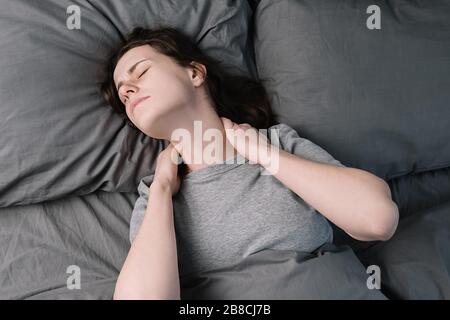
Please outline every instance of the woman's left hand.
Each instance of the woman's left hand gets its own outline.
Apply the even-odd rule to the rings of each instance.
[[[233,122],[228,118],[220,117],[221,120],[225,129],[226,137],[230,143],[237,151],[240,154],[249,160],[249,161],[263,165],[267,164],[270,160],[271,145],[266,136],[258,130],[247,123],[237,124]]]

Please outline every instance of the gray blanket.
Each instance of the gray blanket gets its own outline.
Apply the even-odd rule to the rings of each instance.
[[[84,196],[75,196],[39,204],[0,208],[0,299],[112,299],[116,280],[129,249],[128,231],[132,208],[137,197],[136,193],[111,193],[101,191]],[[349,247],[328,246],[313,254],[290,251],[264,250],[247,258],[239,264],[181,279],[183,299],[253,299],[366,298],[384,298],[378,290],[368,290],[366,284],[368,274]]]
[[[228,299],[249,300],[256,299],[260,300],[329,299],[387,299],[373,284],[371,276],[348,246],[338,247],[327,243],[314,253],[309,253],[287,250],[264,250],[249,256],[242,261],[234,265],[188,277],[181,278],[182,294],[181,299]]]
[[[387,298],[402,299],[450,299],[450,259],[448,252],[450,237],[450,202],[437,207],[428,209],[402,220],[394,237],[389,242],[382,242],[354,252],[348,245],[325,245],[313,253],[267,250],[258,252],[233,265],[189,276],[180,279],[182,299],[383,299]],[[138,193],[111,193],[100,191],[84,196],[75,196],[37,204],[0,208],[0,299],[112,299],[116,280],[130,247],[128,236],[132,208],[137,198]],[[375,284],[369,278],[373,273],[367,269],[373,264],[380,268],[381,289],[369,289],[367,283]]]

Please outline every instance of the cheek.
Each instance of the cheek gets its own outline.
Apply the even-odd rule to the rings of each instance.
[[[165,75],[160,77],[153,87],[157,88],[154,95],[157,95],[159,99],[166,101],[170,100],[174,102],[179,102],[192,101],[193,89],[192,85],[186,77],[181,76],[177,74],[173,75]]]

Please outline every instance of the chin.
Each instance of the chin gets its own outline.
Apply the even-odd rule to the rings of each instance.
[[[164,124],[170,123],[172,117],[170,116],[173,110],[153,109],[151,110],[145,110],[145,112],[138,113],[137,117],[135,119],[138,125],[138,128],[148,136],[157,139],[163,139],[168,140],[170,137],[170,133],[168,136],[168,126]],[[143,106],[137,106],[140,107],[145,107]]]
[[[155,121],[146,121],[146,122],[140,125],[139,126],[140,130],[148,136],[152,138],[159,139],[166,139],[167,137],[163,134],[162,133],[158,125],[157,126]]]

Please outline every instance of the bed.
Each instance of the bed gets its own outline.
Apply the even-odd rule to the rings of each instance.
[[[0,8],[0,170],[0,299],[112,299],[115,283],[129,248],[129,224],[140,180],[154,171],[156,158],[165,145],[163,141],[152,139],[125,124],[101,98],[98,88],[102,65],[110,53],[135,26],[154,27],[168,25],[184,30],[208,53],[229,69],[262,80],[281,121],[293,127],[303,136],[320,145],[345,165],[370,171],[388,182],[400,212],[400,224],[394,237],[385,242],[362,242],[351,238],[334,224],[334,243],[323,246],[314,252],[264,250],[226,267],[181,278],[181,299],[450,299],[450,90],[450,2],[443,0],[430,1],[280,0],[219,1],[197,0],[182,1],[56,0],[37,1],[1,0]]]

